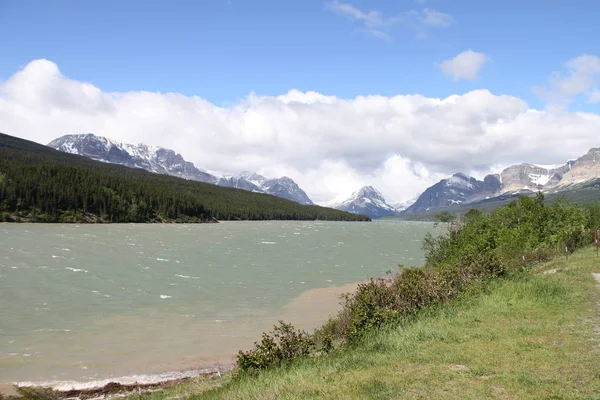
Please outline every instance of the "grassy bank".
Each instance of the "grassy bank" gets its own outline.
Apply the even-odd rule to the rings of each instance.
[[[600,272],[600,262],[592,249],[585,249],[571,255],[542,264],[530,271],[474,288],[448,304],[423,311],[412,320],[395,329],[372,334],[355,346],[339,350],[326,357],[300,360],[286,367],[269,370],[255,377],[249,376],[238,379],[211,377],[147,396],[148,400],[168,398],[221,399],[425,399],[433,398],[466,399],[472,398],[531,399],[549,398],[600,399],[600,333],[599,310],[600,294],[591,272]]]

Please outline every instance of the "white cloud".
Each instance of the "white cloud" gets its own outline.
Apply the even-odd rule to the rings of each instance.
[[[475,52],[470,49],[459,54],[452,59],[443,61],[440,65],[442,72],[446,75],[451,77],[456,80],[461,79],[467,79],[472,80],[476,79],[484,64],[490,60],[484,53]]]
[[[390,36],[387,31],[394,25],[401,24],[412,27],[417,30],[417,38],[425,38],[426,34],[422,31],[427,27],[445,27],[451,24],[454,20],[452,16],[438,11],[426,8],[421,11],[409,10],[390,17],[384,17],[382,13],[375,10],[367,11],[363,11],[352,5],[338,0],[333,0],[325,3],[329,9],[351,20],[358,22],[363,26],[357,30],[366,33],[383,40],[390,40]]]
[[[533,90],[539,97],[547,101],[551,106],[561,108],[567,105],[577,96],[582,95],[587,97],[588,102],[592,103],[600,101],[600,96],[596,87],[600,80],[600,57],[591,55],[583,54],[564,63],[566,73],[554,72],[550,80],[549,87],[534,87]]]
[[[453,23],[454,21],[453,17],[448,14],[425,8],[422,15],[420,18],[425,25],[445,27]]]
[[[0,85],[0,131],[46,144],[62,134],[91,132],[129,143],[143,142],[174,149],[201,168],[222,173],[234,173],[251,170],[270,176],[288,175],[299,183],[313,200],[323,203],[349,195],[362,185],[371,184],[380,189],[390,203],[410,199],[436,181],[457,171],[483,175],[499,164],[506,165],[525,161],[550,164],[577,156],[598,145],[597,134],[600,130],[600,116],[596,114],[532,110],[521,98],[495,95],[483,89],[441,99],[418,95],[370,96],[343,99],[318,93],[293,90],[276,97],[252,94],[242,101],[229,107],[219,107],[199,97],[190,97],[175,93],[131,92],[108,93],[88,83],[75,81],[63,76],[55,64],[45,59],[32,62]]]

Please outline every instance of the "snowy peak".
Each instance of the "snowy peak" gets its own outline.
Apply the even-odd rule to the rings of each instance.
[[[195,167],[193,163],[185,161],[181,155],[169,149],[141,144],[136,145],[120,143],[104,137],[89,133],[87,134],[79,134],[65,135],[50,142],[48,146],[60,151],[83,156],[104,162],[118,164],[133,168],[140,168],[152,172],[180,177],[185,179],[196,180],[214,184],[218,178]]]
[[[447,187],[459,188],[463,188],[467,190],[472,189],[477,182],[474,178],[468,176],[462,173],[456,173],[449,178],[444,180],[443,181]]]
[[[352,198],[358,199],[360,198],[376,200],[382,203],[385,203],[385,200],[382,194],[376,189],[372,186],[363,186],[359,191],[354,193],[351,197]]]
[[[154,173],[170,175],[192,180],[196,180],[204,182],[256,192],[270,194],[303,204],[313,204],[304,191],[289,177],[270,179],[256,173],[245,171],[238,176],[218,178],[195,167],[193,163],[187,161],[179,154],[172,150],[154,146],[150,146],[142,143],[137,145],[121,143],[104,137],[89,133],[65,135],[50,142],[48,146],[60,151],[83,156],[104,162],[118,164],[133,168],[140,168]]]
[[[502,193],[512,193],[524,190],[541,190],[547,187],[554,186],[562,179],[564,175],[569,169],[569,163],[553,165],[539,165],[525,163],[511,166],[502,171],[500,175],[503,184]]]
[[[423,192],[414,203],[405,209],[403,213],[417,213],[426,211],[437,208],[467,203],[494,196],[501,187],[500,177],[497,175],[488,175],[481,181],[461,173],[457,173],[448,178],[443,179]]]
[[[263,182],[262,186],[267,193],[295,201],[301,204],[312,205],[313,203],[303,190],[290,178],[285,176],[280,178],[267,180]]]
[[[372,218],[378,218],[395,215],[395,208],[392,206],[386,203],[384,198],[378,190],[371,186],[365,186],[358,191],[353,193],[351,197],[345,201],[333,207],[337,209],[354,213],[366,215]]]
[[[261,186],[264,182],[268,180],[267,178],[263,176],[253,172],[248,171],[244,171],[238,175],[237,178],[243,179],[257,186]]]

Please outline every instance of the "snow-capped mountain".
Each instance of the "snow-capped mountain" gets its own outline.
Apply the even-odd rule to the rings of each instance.
[[[217,181],[217,185],[232,187],[261,193],[265,193],[280,197],[297,202],[301,204],[312,205],[313,203],[304,191],[289,177],[285,177],[270,179],[258,174],[245,171],[238,176],[226,177],[222,178]]]
[[[312,206],[313,203],[303,190],[291,179],[287,177],[269,179],[255,173],[244,171],[239,176],[229,177],[217,177],[199,169],[192,163],[185,161],[181,155],[169,149],[143,144],[134,145],[121,143],[104,137],[91,134],[74,134],[62,136],[50,142],[48,146],[60,151],[83,156],[104,162],[118,164],[133,168],[140,168],[151,172],[175,176],[183,178],[256,192],[269,194]]]
[[[468,177],[463,174],[455,174],[450,178],[442,180],[429,188],[419,197],[415,203],[402,212],[407,213],[417,213],[441,207],[451,206],[455,204],[467,204],[504,195],[541,191],[546,192],[558,192],[568,190],[574,186],[594,181],[600,178],[600,148],[592,148],[584,155],[574,160],[569,160],[562,164],[548,165],[540,165],[524,163],[507,167],[500,174],[488,175],[481,181]]]
[[[343,202],[333,206],[333,208],[353,213],[366,215],[374,219],[388,216],[392,216],[396,214],[394,207],[386,203],[384,198],[380,192],[371,186],[365,186],[358,191],[352,194],[352,196]]]
[[[417,201],[418,197],[415,197],[409,200],[397,203],[396,203],[392,205],[396,212],[400,212],[405,210]]]
[[[63,152],[85,156],[92,159],[109,163],[119,164],[133,168],[139,168],[156,173],[170,175],[192,180],[196,180],[209,183],[216,183],[216,177],[195,167],[193,163],[185,161],[181,155],[171,150],[159,147],[142,144],[135,145],[120,143],[107,138],[88,133],[89,134],[77,134],[65,135],[50,142],[47,146]]]
[[[500,175],[502,183],[502,193],[511,193],[518,192],[522,190],[532,190],[534,191],[547,189],[556,185],[563,179],[564,175],[568,173],[572,166],[572,162],[568,162],[564,164],[550,165],[519,164],[511,166],[503,170]]]
[[[432,209],[470,202],[494,195],[498,192],[501,186],[500,177],[497,175],[487,175],[483,181],[481,181],[461,173],[456,173],[449,178],[443,179],[434,185],[425,190],[411,206],[404,210],[404,213],[418,213]]]

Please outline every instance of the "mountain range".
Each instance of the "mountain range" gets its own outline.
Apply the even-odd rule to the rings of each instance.
[[[568,160],[562,164],[550,165],[540,165],[524,163],[507,167],[499,174],[489,174],[481,181],[461,173],[457,173],[450,177],[442,180],[425,190],[411,206],[402,211],[403,214],[416,214],[444,207],[462,204],[471,204],[496,198],[520,194],[529,194],[539,191],[547,193],[560,193],[594,181],[600,178],[600,148],[592,148],[584,155],[574,160]]]
[[[413,200],[392,205],[388,204],[380,192],[372,186],[366,186],[355,192],[347,200],[330,206],[337,209],[376,218],[398,215],[413,215],[441,208],[464,205],[522,194],[529,194],[539,191],[551,193],[557,193],[570,190],[579,185],[600,178],[600,148],[592,148],[584,155],[574,160],[569,160],[561,164],[551,165],[540,165],[524,163],[507,167],[500,174],[490,174],[479,180],[462,173],[457,173],[434,184]],[[48,146],[64,152],[81,155],[97,160],[198,181],[260,193],[265,193],[308,205],[314,204],[306,193],[290,177],[268,178],[253,172],[247,171],[231,176],[217,176],[198,168],[173,150],[142,144],[135,145],[120,143],[110,139],[92,134],[75,134],[62,136],[50,142]]]
[[[219,177],[197,168],[194,164],[183,159],[181,155],[172,150],[144,144],[125,144],[100,136],[89,133],[87,134],[71,134],[62,136],[50,142],[47,146],[63,152],[84,156],[99,161],[121,165],[133,168],[138,168],[157,173],[229,187],[247,190],[253,192],[270,194],[306,205],[314,204],[304,191],[290,177],[283,177],[270,179],[255,173],[245,171],[237,176],[227,176]]]

